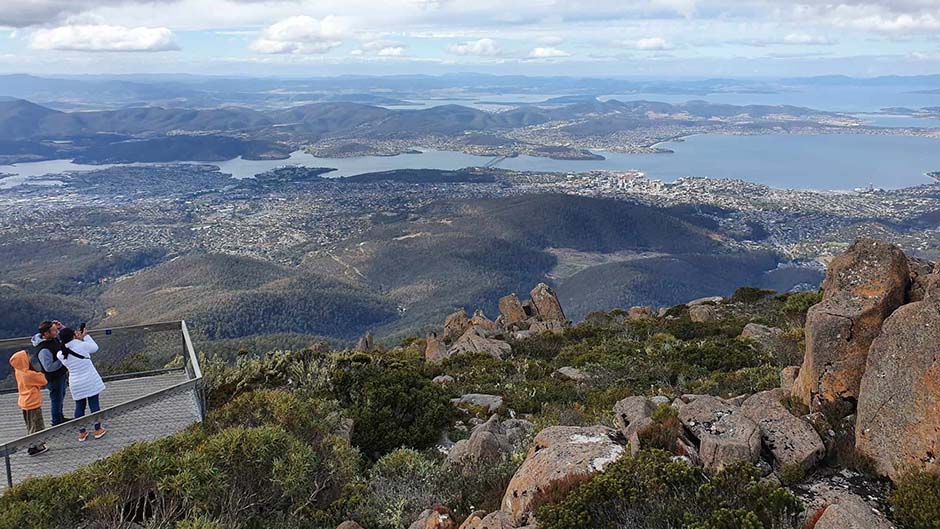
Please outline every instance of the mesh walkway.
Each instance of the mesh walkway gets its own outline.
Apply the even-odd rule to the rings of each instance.
[[[134,443],[150,441],[171,435],[203,419],[205,407],[201,373],[184,322],[91,332],[104,352],[107,344],[117,347],[119,343],[135,343],[134,347],[127,347],[127,355],[134,355],[135,365],[152,352],[142,353],[141,344],[160,343],[160,361],[165,362],[166,342],[176,343],[175,351],[183,357],[184,367],[105,376],[107,390],[101,396],[102,411],[26,437],[21,411],[16,405],[16,393],[0,393],[0,451],[6,479],[0,480],[0,493],[8,486],[32,477],[62,474],[92,463]],[[77,432],[82,425],[90,431],[95,420],[101,420],[108,432],[102,439],[78,443]],[[32,458],[27,453],[28,445],[43,441],[50,451]],[[52,423],[49,417],[48,394],[43,390],[43,408],[47,427]],[[16,349],[17,340],[0,340],[0,349]],[[68,418],[74,411],[67,393],[64,412]],[[112,361],[119,365],[126,359],[112,350]],[[169,341],[166,335],[175,335],[175,339]]]

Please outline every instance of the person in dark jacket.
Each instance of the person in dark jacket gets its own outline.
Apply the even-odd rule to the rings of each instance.
[[[68,376],[68,371],[57,357],[58,352],[62,349],[62,345],[58,338],[58,334],[62,324],[57,321],[42,321],[39,327],[39,332],[31,339],[41,370],[47,380],[47,387],[49,394],[51,412],[52,426],[65,422],[63,408]]]

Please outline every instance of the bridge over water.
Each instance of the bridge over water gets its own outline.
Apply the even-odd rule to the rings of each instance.
[[[95,330],[90,332],[101,348],[93,358],[106,383],[106,389],[101,395],[101,411],[51,428],[48,392],[43,389],[43,408],[47,430],[26,437],[22,412],[16,405],[17,396],[12,374],[2,377],[8,371],[0,371],[0,456],[5,478],[0,481],[0,492],[30,477],[59,475],[92,463],[137,442],[151,441],[168,436],[205,419],[205,395],[202,374],[185,321]],[[6,367],[10,353],[30,348],[29,338],[0,340],[0,359]],[[99,419],[108,431],[102,439],[89,438],[84,444],[77,441],[77,430],[84,425],[88,430]],[[27,447],[43,441],[50,451],[31,458],[27,453]],[[66,417],[73,416],[74,404],[67,391],[64,409]]]

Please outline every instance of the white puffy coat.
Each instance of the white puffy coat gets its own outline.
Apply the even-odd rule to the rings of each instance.
[[[91,336],[87,336],[82,340],[75,339],[64,345],[70,350],[83,356],[83,359],[70,354],[67,359],[61,351],[57,353],[57,357],[68,370],[70,391],[73,400],[78,401],[100,394],[105,389],[105,385],[91,359],[91,355],[99,350],[98,346]]]

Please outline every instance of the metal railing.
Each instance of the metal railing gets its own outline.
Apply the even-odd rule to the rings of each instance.
[[[198,410],[198,422],[204,420],[206,412],[206,397],[201,368],[185,321],[179,321],[154,324],[91,330],[89,334],[97,340],[106,337],[133,337],[159,332],[178,331],[180,335],[182,366],[126,373],[102,377],[107,382],[118,381],[177,373],[186,375],[185,381],[126,400],[108,408],[46,429],[40,432],[22,437],[0,444],[0,456],[4,461],[7,487],[12,487],[15,481],[11,461],[15,456],[23,454],[27,448],[61,435],[72,436],[77,428],[93,424],[106,419],[118,417],[131,411],[143,409],[179,395],[188,393],[193,396]],[[31,347],[30,337],[4,340],[0,340],[0,350],[21,347]]]

